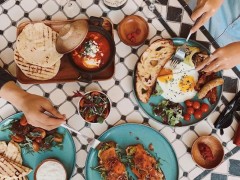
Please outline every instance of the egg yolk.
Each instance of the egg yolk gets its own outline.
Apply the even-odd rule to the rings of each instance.
[[[170,69],[162,68],[158,75],[158,80],[161,82],[167,82],[173,79],[172,70]]]
[[[186,92],[191,91],[194,89],[195,83],[194,78],[191,76],[185,75],[187,76],[183,76],[180,81],[179,83],[179,87],[182,92]]]

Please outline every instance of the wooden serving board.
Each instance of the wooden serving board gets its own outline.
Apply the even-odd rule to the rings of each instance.
[[[54,83],[62,83],[67,82],[82,81],[81,78],[81,74],[72,64],[68,54],[65,54],[61,59],[61,63],[59,71],[56,76],[51,79],[47,80],[38,80],[32,79],[28,77],[22,72],[18,66],[16,66],[16,75],[17,79],[20,83],[27,84],[33,84]],[[42,22],[57,32],[65,25],[72,22],[77,20],[52,21],[46,20],[47,21],[43,21],[25,22],[20,24],[17,28],[17,36],[20,34],[25,26],[30,23],[37,23]],[[112,77],[115,71],[115,61],[113,61],[113,63],[105,70],[99,73],[92,76],[92,80],[95,81],[101,81],[109,79]],[[113,26],[111,22],[108,18],[103,18],[104,20],[103,24],[103,28],[110,32],[113,37]]]

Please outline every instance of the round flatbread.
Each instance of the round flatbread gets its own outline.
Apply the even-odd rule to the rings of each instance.
[[[43,23],[37,23],[33,24],[30,24],[26,25],[24,29],[22,31],[17,38],[16,47],[20,55],[29,63],[40,66],[45,67],[50,67],[54,65],[62,56],[62,54],[59,54],[56,50],[55,43],[56,45],[57,32],[54,31]]]
[[[58,73],[60,66],[60,60],[57,61],[53,66],[49,67],[44,67],[32,64],[27,61],[22,57],[21,56],[17,50],[18,49],[15,49],[14,54],[14,61],[15,61],[17,65],[26,76],[33,79],[40,80],[46,80],[51,79]]]

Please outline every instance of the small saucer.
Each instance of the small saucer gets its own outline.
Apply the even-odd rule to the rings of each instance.
[[[123,19],[118,26],[118,34],[121,41],[127,45],[132,46],[137,46],[142,44],[147,38],[149,31],[148,23],[141,17],[136,15],[130,15]]]
[[[83,41],[85,38],[88,32],[88,22],[85,20],[78,20],[71,23],[67,24],[60,29],[59,34],[56,41],[56,48],[57,52],[61,54],[65,54],[70,52],[77,48]]]
[[[206,169],[212,169],[218,166],[222,161],[224,156],[224,152],[223,147],[219,140],[216,137],[212,136],[202,136],[195,140],[195,141],[192,146],[192,148],[191,152],[193,160],[200,166]],[[213,159],[211,160],[207,160],[203,158],[199,150],[199,147],[198,147],[200,143],[206,144],[211,150],[212,154],[213,154]]]

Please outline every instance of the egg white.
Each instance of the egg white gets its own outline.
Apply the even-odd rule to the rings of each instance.
[[[161,81],[159,76],[157,80],[157,81],[163,91],[163,93],[161,94],[164,98],[176,103],[184,102],[186,100],[191,99],[196,95],[197,91],[194,90],[194,88],[186,92],[182,91],[180,87],[179,86],[181,79],[187,76],[192,78],[194,81],[194,83],[195,85],[198,80],[198,73],[195,69],[195,67],[190,66],[181,61],[180,65],[179,63],[176,68],[171,67],[170,65],[171,61],[168,61],[164,68],[172,70],[172,75],[170,79],[171,80]]]

